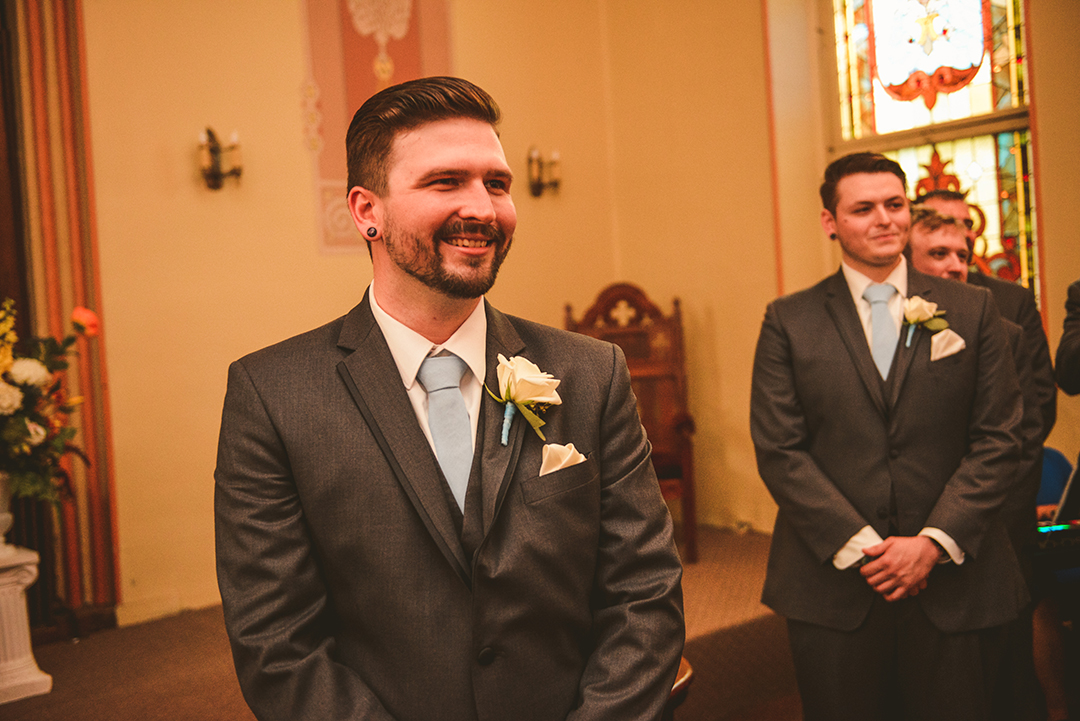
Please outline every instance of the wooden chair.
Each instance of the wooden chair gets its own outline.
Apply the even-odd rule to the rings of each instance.
[[[693,680],[693,670],[691,665],[684,656],[682,657],[674,684],[663,710],[662,721],[674,721],[674,715],[675,709],[681,705],[685,700],[688,694],[690,685]]]
[[[697,561],[697,548],[692,449],[691,439],[695,426],[687,407],[687,393],[681,316],[678,298],[674,299],[672,315],[666,316],[647,297],[641,289],[631,284],[621,283],[606,287],[579,322],[574,319],[571,306],[566,305],[566,329],[618,344],[625,354],[641,419],[652,447],[652,459],[665,500],[679,499],[681,504],[683,537],[686,561]]]

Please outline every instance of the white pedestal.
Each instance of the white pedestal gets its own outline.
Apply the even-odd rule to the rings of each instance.
[[[39,669],[32,654],[25,591],[37,578],[39,557],[35,551],[7,546],[0,555],[0,704],[31,696],[48,693],[52,686],[52,678]]]

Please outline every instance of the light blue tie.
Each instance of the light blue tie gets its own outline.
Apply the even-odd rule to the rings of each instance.
[[[898,338],[896,326],[888,307],[888,302],[897,291],[892,284],[870,284],[861,296],[871,304],[871,351],[873,359],[883,379],[887,379],[895,352]]]
[[[456,355],[449,354],[441,356],[425,358],[418,372],[417,378],[428,394],[428,420],[437,458],[459,508],[463,511],[465,495],[471,470],[473,456],[471,434],[471,424],[460,387],[460,383],[468,365]]]

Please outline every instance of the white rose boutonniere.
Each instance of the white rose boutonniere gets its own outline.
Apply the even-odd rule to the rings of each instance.
[[[926,301],[917,295],[906,299],[904,303],[904,313],[905,321],[908,325],[908,332],[905,346],[910,347],[914,331],[920,325],[933,334],[949,328],[948,322],[943,318],[945,311],[939,310],[936,303]]]
[[[488,393],[499,403],[505,404],[504,419],[501,436],[502,445],[507,445],[510,425],[515,412],[521,412],[541,439],[546,440],[539,428],[546,423],[538,416],[552,405],[560,405],[562,401],[556,390],[561,381],[542,371],[534,364],[525,358],[518,356],[508,359],[499,353],[497,373],[499,388],[503,395],[499,396],[487,389]]]

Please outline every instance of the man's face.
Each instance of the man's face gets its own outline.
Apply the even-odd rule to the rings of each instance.
[[[509,193],[512,175],[497,135],[489,124],[477,120],[460,118],[432,122],[399,134],[393,142],[388,174],[388,192],[383,199],[385,222],[381,240],[373,243],[373,253],[385,252],[391,262],[387,267],[391,273],[403,272],[427,286],[453,298],[476,298],[487,292],[494,283],[499,267],[509,250],[516,225],[516,212]]]
[[[968,274],[968,267],[970,256],[964,230],[960,227],[949,225],[943,226],[933,231],[928,231],[925,226],[920,224],[911,229],[910,245],[912,265],[919,271],[926,274],[965,282]]]
[[[965,238],[970,248],[974,247],[975,238],[973,221],[970,212],[970,208],[967,202],[963,200],[951,200],[940,198],[931,198],[921,202],[924,206],[933,209],[943,216],[955,218],[964,229]]]
[[[828,234],[836,235],[846,262],[853,268],[873,277],[876,271],[893,269],[906,242],[910,223],[910,212],[903,185],[897,176],[887,172],[874,173],[857,173],[842,178],[837,185],[837,205],[835,215],[824,208],[821,217],[822,226]]]

